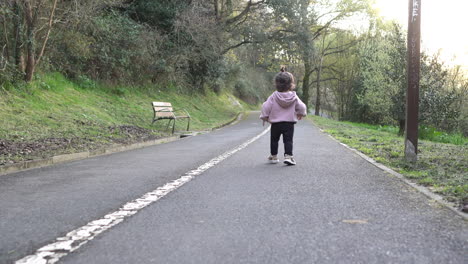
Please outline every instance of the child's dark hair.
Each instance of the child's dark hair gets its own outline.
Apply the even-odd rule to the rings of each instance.
[[[295,82],[294,77],[291,73],[287,72],[285,67],[283,66],[282,66],[280,71],[275,77],[275,83],[277,91],[282,92],[292,91],[295,87]]]

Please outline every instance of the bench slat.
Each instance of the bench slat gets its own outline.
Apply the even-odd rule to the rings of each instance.
[[[168,102],[152,102],[154,108],[155,107],[172,107],[172,104]]]
[[[173,112],[156,112],[156,117],[174,117],[174,116]]]
[[[156,106],[155,108],[154,106],[154,111],[157,112],[161,111],[162,112],[173,112],[173,108],[171,107],[164,107],[166,106],[162,107]]]

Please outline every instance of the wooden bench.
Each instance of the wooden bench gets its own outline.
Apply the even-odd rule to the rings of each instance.
[[[152,124],[157,121],[160,120],[167,119],[170,121],[169,122],[166,129],[168,129],[171,122],[173,120],[172,134],[174,134],[175,124],[176,120],[179,119],[188,119],[187,130],[188,131],[189,130],[190,122],[190,116],[187,111],[183,110],[186,113],[183,115],[177,115],[180,114],[176,112],[172,106],[172,104],[168,102],[152,102],[152,105],[154,113]]]

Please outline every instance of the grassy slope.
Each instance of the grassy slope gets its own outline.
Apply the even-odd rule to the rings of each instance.
[[[114,143],[126,143],[165,136],[169,131],[165,130],[167,121],[163,120],[151,125],[153,113],[150,103],[154,101],[167,101],[172,103],[175,108],[187,110],[192,117],[191,124],[191,130],[202,130],[217,126],[233,118],[243,107],[233,105],[233,97],[226,93],[219,96],[212,93],[204,95],[183,95],[174,88],[161,91],[156,87],[143,87],[135,88],[129,87],[107,88],[90,83],[79,85],[69,81],[59,74],[50,74],[26,87],[0,91],[0,151],[3,143],[4,152],[0,157],[0,164],[15,162],[21,160],[35,159],[56,154],[75,152],[86,149],[94,149]],[[50,144],[60,145],[64,140],[70,143],[51,152]],[[186,120],[177,121],[176,129],[183,130],[186,126]],[[18,149],[5,150],[5,144],[9,147],[17,145]],[[49,149],[49,151],[35,151],[40,147]],[[128,133],[127,128],[132,128],[129,130],[138,133]]]
[[[468,203],[468,141],[466,138],[458,145],[434,142],[423,140],[419,140],[419,161],[415,164],[407,163],[404,159],[404,142],[403,138],[397,136],[397,128],[373,126],[346,122],[340,122],[319,117],[313,116],[312,119],[314,123],[342,142],[358,150],[371,157],[377,161],[390,167],[402,174],[406,177],[422,185],[427,186],[434,191],[442,195],[448,200],[456,203],[461,206]]]

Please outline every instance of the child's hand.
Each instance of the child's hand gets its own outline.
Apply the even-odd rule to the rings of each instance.
[[[299,114],[297,114],[297,119],[300,120],[302,119],[303,115]]]
[[[269,122],[268,119],[268,117],[261,117],[261,118],[263,121],[263,127],[265,124],[265,122]]]

